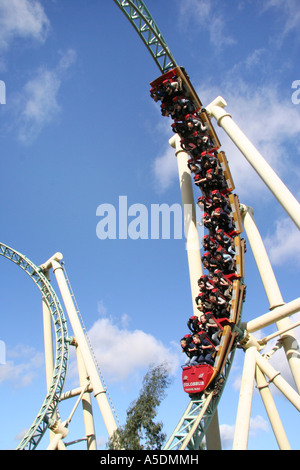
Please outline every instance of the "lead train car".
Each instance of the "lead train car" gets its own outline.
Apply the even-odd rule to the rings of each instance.
[[[239,236],[243,229],[241,219],[238,196],[232,193],[234,185],[225,153],[219,150],[220,143],[210,120],[183,67],[176,67],[150,83],[151,88],[150,93],[153,100],[161,102],[161,111],[163,116],[169,116],[173,120],[172,129],[180,136],[182,148],[191,156],[190,162],[197,164],[203,172],[203,155],[217,156],[218,164],[218,171],[223,177],[223,187],[219,188],[222,195],[226,197],[230,211],[229,216],[232,223],[230,235],[234,241],[234,267],[233,272],[223,274],[232,284],[231,297],[229,303],[228,315],[224,318],[214,318],[220,329],[220,343],[216,349],[213,366],[205,363],[183,367],[182,374],[182,382],[184,391],[192,396],[214,388],[224,369],[229,355],[232,350],[237,336],[233,327],[239,323],[245,294],[245,286],[243,282],[244,272],[245,241]],[[203,196],[210,199],[213,186],[209,189],[200,187]],[[214,235],[213,230],[209,229],[210,235]],[[192,123],[189,127],[188,122]]]

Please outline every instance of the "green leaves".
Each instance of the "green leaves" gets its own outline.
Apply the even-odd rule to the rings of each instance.
[[[108,444],[108,449],[122,450],[160,450],[167,436],[163,432],[163,423],[159,422],[157,423],[153,422],[157,415],[157,409],[166,394],[166,388],[170,385],[171,381],[168,370],[167,365],[163,363],[157,366],[150,366],[149,370],[143,380],[143,385],[138,399],[131,403],[127,411],[127,417],[125,425],[118,428],[111,438]]]

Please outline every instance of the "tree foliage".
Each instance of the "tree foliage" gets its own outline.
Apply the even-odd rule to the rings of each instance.
[[[157,409],[166,394],[166,389],[171,383],[167,366],[164,363],[156,366],[151,366],[144,377],[141,391],[139,397],[129,406],[125,425],[120,427],[115,431],[108,444],[108,449],[123,450],[160,450],[167,436],[162,432],[163,424],[160,422],[157,423],[154,421],[157,415]]]

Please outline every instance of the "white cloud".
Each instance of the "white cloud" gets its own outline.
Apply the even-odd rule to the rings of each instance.
[[[5,364],[1,365],[0,370],[0,384],[4,382],[8,382],[15,388],[21,388],[29,386],[40,374],[41,369],[44,365],[44,354],[35,350],[34,348],[23,345],[17,345],[14,349],[7,351],[8,358]]]
[[[59,61],[56,67],[52,68],[45,66],[38,68],[24,86],[21,92],[10,97],[10,107],[17,117],[17,122],[18,136],[21,142],[28,143],[35,139],[45,125],[51,122],[55,116],[57,116],[61,109],[58,99],[58,94],[63,80],[67,71],[74,62],[76,54],[71,48],[66,53],[62,53]],[[7,52],[9,48],[16,39],[21,40],[32,40],[43,44],[46,40],[50,25],[41,2],[37,0],[0,0],[0,50]],[[4,67],[3,59],[0,60],[0,68]],[[7,127],[16,128],[15,123]]]
[[[101,300],[97,302],[97,310],[100,317],[104,316],[104,318],[107,314],[107,309],[104,304],[102,300]]]
[[[60,112],[61,108],[58,101],[58,94],[66,72],[75,60],[76,55],[73,50],[69,50],[62,55],[57,67],[51,69],[44,67],[38,69],[34,77],[29,80],[25,85],[22,94],[16,100],[16,109],[19,114],[19,139],[24,143],[28,143],[36,138],[44,126],[52,121],[55,116]]]
[[[21,117],[22,121],[22,125],[20,133],[20,138],[23,142],[29,140],[37,135],[44,124],[48,122],[59,112],[60,108],[57,102],[57,95],[60,85],[60,80],[54,71],[44,69],[40,69],[35,77],[26,84],[24,88],[24,108]]]
[[[261,431],[265,432],[269,432],[269,426],[267,422],[262,416],[258,415],[255,417],[250,419],[249,439],[258,437]],[[221,440],[223,448],[232,448],[235,430],[235,425],[221,424],[220,429]]]
[[[109,377],[110,380],[119,382],[124,381],[131,376],[147,369],[150,364],[158,364],[164,362],[168,363],[172,374],[179,365],[178,353],[174,350],[174,346],[168,347],[150,334],[138,329],[134,330],[127,329],[128,320],[127,316],[123,316],[121,321],[115,321],[111,318],[107,317],[98,319],[91,328],[88,333],[98,364],[105,377]]]
[[[258,415],[254,418],[251,418],[250,421],[250,437],[256,437],[260,431],[268,432],[269,431],[269,427],[268,423],[262,416]]]
[[[20,430],[14,438],[14,440],[18,441],[19,442],[24,438],[28,430],[28,428],[24,428]]]
[[[49,21],[40,2],[35,0],[0,0],[0,48],[6,49],[15,38],[31,38],[40,42],[45,40],[49,27]]]
[[[237,375],[232,384],[232,386],[235,391],[239,391],[241,387],[242,377],[242,375]]]
[[[235,429],[234,425],[223,424],[221,425],[220,426],[220,433],[222,445],[222,448],[226,449],[227,448],[232,448],[232,446],[234,435],[234,429]]]
[[[300,255],[299,230],[291,220],[290,218],[283,218],[275,222],[275,230],[265,238],[264,242],[271,261],[275,265],[281,265],[283,261],[285,262],[292,262],[295,268],[300,265]]]
[[[288,34],[293,31],[298,31],[300,24],[300,17],[299,0],[266,0],[262,5],[264,11],[272,9],[277,10],[280,14],[280,22],[281,34],[283,38]]]
[[[165,191],[172,185],[176,178],[178,179],[178,168],[175,154],[175,150],[170,146],[170,147],[166,149],[164,153],[156,158],[153,164],[153,169],[156,182],[156,189],[159,194]]]
[[[262,61],[265,56],[268,52],[269,51],[265,48],[258,48],[260,49],[256,49],[245,59],[245,63],[247,70],[251,70],[252,68],[256,66],[260,66],[262,63]]]
[[[179,13],[180,25],[186,29],[191,32],[190,24],[193,23],[205,30],[208,30],[209,34],[210,40],[214,46],[214,50],[220,51],[225,45],[230,45],[235,43],[235,40],[225,31],[226,27],[224,20],[224,16],[220,11],[220,3],[213,0],[185,0],[184,2],[180,2],[179,7]]]

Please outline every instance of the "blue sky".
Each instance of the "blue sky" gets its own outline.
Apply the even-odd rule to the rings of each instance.
[[[62,252],[76,298],[120,422],[124,423],[128,406],[136,397],[149,364],[169,359],[174,375],[174,381],[158,413],[169,436],[189,402],[181,387],[179,339],[186,332],[186,321],[193,312],[184,239],[118,239],[100,240],[95,230],[100,220],[96,209],[104,203],[114,206],[118,215],[119,196],[126,196],[128,205],[141,204],[150,212],[152,204],[181,204],[175,156],[167,141],[172,135],[169,119],[161,117],[159,108],[149,97],[149,83],[161,74],[132,27],[112,0],[39,0],[0,0],[0,79],[6,84],[6,104],[0,104],[1,174],[1,241],[27,256],[38,266],[57,251]],[[299,79],[300,13],[298,0],[236,0],[230,3],[211,0],[160,1],[148,0],[147,5],[179,65],[184,66],[204,106],[221,94],[226,100],[232,117],[257,147],[295,196],[299,196],[300,113],[299,94],[292,84]],[[6,425],[0,437],[0,449],[15,448],[22,433],[31,423],[45,395],[41,298],[35,286],[20,269],[1,258],[0,280],[1,338],[6,347],[6,364],[0,366],[1,416]],[[255,219],[268,251],[285,303],[297,297],[300,256],[298,232],[283,210],[221,129],[214,125],[228,159],[240,201],[254,208]],[[244,352],[238,351],[219,409],[223,448],[231,448]],[[246,321],[268,311],[268,303],[250,249],[246,253],[247,298],[242,319]],[[276,444],[262,404],[254,391],[249,449],[277,449]],[[299,449],[299,415],[286,400],[275,394],[292,448]],[[96,405],[94,409],[99,449],[108,438]],[[82,415],[75,415],[67,441],[83,436]],[[78,386],[74,363],[71,355],[67,388]],[[292,380],[280,355],[275,363],[287,380]],[[61,419],[68,416],[69,403]]]

